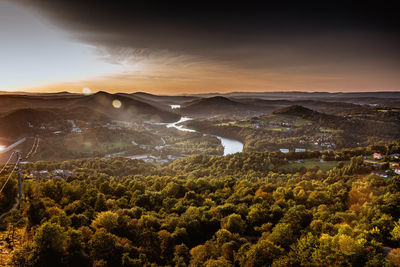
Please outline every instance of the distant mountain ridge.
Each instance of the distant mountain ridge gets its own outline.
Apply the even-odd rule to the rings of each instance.
[[[215,97],[204,98],[198,99],[188,102],[181,106],[180,111],[182,114],[194,116],[195,115],[203,115],[210,114],[208,115],[224,114],[228,114],[230,115],[238,113],[242,113],[248,111],[255,111],[259,109],[254,106],[238,102],[228,98],[220,96],[213,96]]]

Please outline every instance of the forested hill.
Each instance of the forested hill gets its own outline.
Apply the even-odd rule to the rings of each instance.
[[[110,121],[109,117],[103,113],[91,109],[86,107],[78,107],[73,109],[65,110],[54,108],[40,109],[28,108],[15,110],[0,116],[0,136],[4,137],[15,138],[28,135],[34,135],[42,132],[41,125],[55,123],[59,125],[63,128],[71,127],[67,121],[68,120],[99,121]]]
[[[294,116],[297,117],[310,120],[311,121],[315,121],[323,123],[335,123],[339,124],[343,123],[344,119],[343,118],[338,116],[330,115],[315,111],[299,105],[293,105],[291,106],[279,109],[274,111],[273,114],[278,115]]]
[[[31,163],[23,167],[27,172],[60,170],[72,170],[72,175],[61,178],[30,180],[24,172],[24,196],[21,207],[3,221],[2,228],[16,234],[9,237],[15,244],[14,249],[0,260],[13,266],[246,266],[394,266],[400,254],[400,180],[398,176],[386,178],[370,174],[372,169],[364,163],[363,154],[375,151],[390,153],[400,151],[399,143],[384,147],[374,147],[344,151],[342,156],[351,157],[348,164],[340,164],[326,172],[314,166],[297,172],[283,173],[273,170],[297,154],[269,153],[240,153],[224,157],[209,157],[198,155],[177,161],[168,166],[159,167],[140,161],[120,158]],[[0,200],[0,207],[3,211],[13,203],[17,190],[16,180],[12,178]],[[7,171],[0,176],[2,184],[7,178]]]
[[[20,109],[60,109],[66,112],[78,109],[89,109],[106,115],[115,120],[125,120],[130,121],[140,119],[144,119],[156,121],[178,121],[180,116],[168,110],[159,108],[156,103],[151,104],[120,94],[112,94],[100,91],[94,94],[87,95],[77,94],[40,94],[36,95],[32,94],[24,95],[0,95],[0,114],[5,114]],[[113,104],[114,99],[122,105],[116,108]]]
[[[229,115],[242,113],[260,110],[263,110],[263,107],[259,107],[251,105],[238,102],[225,97],[220,96],[211,97],[207,98],[197,99],[186,103],[181,107],[180,112],[185,115],[195,116],[200,115],[223,115],[221,114]]]
[[[148,103],[119,94],[112,94],[101,91],[95,94],[83,97],[78,101],[71,104],[79,107],[84,106],[106,114],[114,119],[127,121],[131,121],[139,118],[161,122],[170,122],[179,120],[180,116],[169,111],[163,110],[155,106]],[[119,101],[120,107],[113,106],[113,101]]]

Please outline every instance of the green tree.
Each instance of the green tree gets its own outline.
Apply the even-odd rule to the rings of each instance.
[[[267,240],[260,240],[258,243],[250,247],[241,263],[242,266],[250,267],[263,266],[270,266],[274,260],[280,257],[284,251],[283,249],[275,245],[271,242]]]
[[[106,212],[102,212],[98,213],[92,223],[92,227],[93,226],[96,228],[103,228],[107,230],[109,232],[113,233],[114,231],[117,227],[118,218],[118,214],[115,213],[111,211],[104,211]]]
[[[96,261],[105,261],[107,264],[107,266],[113,266],[120,265],[119,261],[121,258],[119,251],[116,246],[117,237],[112,234],[108,233],[104,228],[100,228],[102,229],[97,230],[88,244],[90,252],[91,260]]]
[[[95,210],[99,212],[107,210],[106,199],[104,194],[102,193],[98,193],[97,196],[94,208],[95,208]]]
[[[242,219],[240,215],[236,214],[231,214],[223,219],[222,222],[222,226],[225,230],[226,229],[232,233],[243,233],[246,229],[246,224],[244,220]]]
[[[36,257],[36,261],[39,265],[44,266],[56,266],[61,264],[61,260],[63,255],[65,251],[65,243],[66,235],[61,226],[55,223],[46,222],[38,228],[35,234],[34,239],[34,252]]]
[[[290,244],[294,243],[295,237],[292,230],[290,225],[286,223],[280,223],[278,224],[273,227],[272,232],[268,237],[268,240],[270,240],[276,244],[281,246],[285,248],[288,248]]]

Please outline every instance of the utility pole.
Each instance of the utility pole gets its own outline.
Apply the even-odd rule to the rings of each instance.
[[[21,178],[20,161],[20,152],[16,152],[17,160],[17,169],[18,183],[19,195],[19,199],[23,198],[22,197],[22,183]]]

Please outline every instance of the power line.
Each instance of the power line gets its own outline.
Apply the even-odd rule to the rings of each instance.
[[[0,195],[11,177],[13,173],[16,169],[19,163],[20,159],[19,157],[18,159],[7,179],[6,182],[5,182],[0,190]]]
[[[36,143],[36,136],[35,138],[31,148],[27,154],[25,158],[28,158],[33,151],[34,147]]]
[[[0,174],[3,172],[10,161],[15,152],[16,151],[12,152],[9,158],[3,167],[0,171]]]
[[[23,197],[22,196],[22,183],[20,175],[20,163],[22,158],[20,153],[18,151],[14,151],[10,156],[7,162],[0,171],[0,175],[4,170],[5,168],[15,153],[17,156],[17,161],[14,166],[11,172],[0,190],[0,194],[1,194],[12,175],[17,168],[18,172],[18,182],[19,194],[19,198]],[[30,150],[27,155],[26,154],[25,160],[36,153],[38,148],[40,139],[37,137],[35,137],[34,141]]]
[[[39,138],[37,137],[35,137],[34,141],[30,150],[26,156],[25,155],[25,160],[26,160],[31,156],[36,153],[37,148],[39,144]]]
[[[40,138],[37,138],[37,141],[35,149],[33,153],[32,155],[31,153],[31,156],[36,154],[39,146]]]

